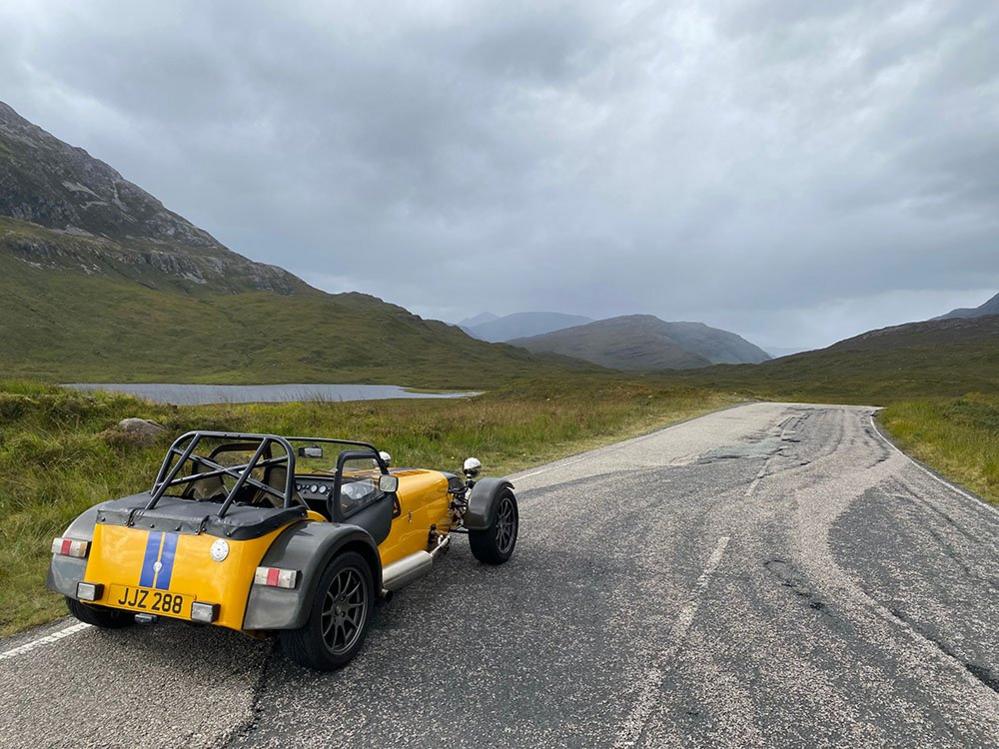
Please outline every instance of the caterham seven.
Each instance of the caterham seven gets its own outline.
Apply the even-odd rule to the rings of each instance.
[[[170,447],[150,491],[98,504],[81,514],[53,544],[48,586],[66,597],[70,612],[80,620],[105,629],[166,617],[228,628],[257,636],[276,635],[285,654],[298,663],[322,671],[344,666],[361,648],[376,603],[429,571],[456,534],[467,534],[474,558],[491,565],[505,563],[514,551],[519,523],[517,501],[509,480],[477,477],[481,466],[473,457],[465,461],[462,476],[435,470],[390,467],[390,457],[366,442],[325,438],[197,431],[181,435]]]

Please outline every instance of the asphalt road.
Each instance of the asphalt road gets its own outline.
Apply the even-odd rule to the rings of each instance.
[[[911,462],[875,433],[868,408],[757,404],[717,413],[660,432],[515,476],[521,505],[522,534],[513,561],[496,569],[477,564],[461,538],[436,569],[380,610],[361,657],[339,674],[316,674],[288,664],[269,645],[231,633],[171,624],[111,633],[87,628],[60,636],[72,619],[0,643],[0,662],[0,747],[80,746],[581,747],[670,746],[846,746],[999,746],[999,513],[948,487]]]

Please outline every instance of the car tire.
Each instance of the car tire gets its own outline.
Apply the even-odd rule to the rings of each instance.
[[[104,629],[117,629],[129,626],[134,623],[134,613],[87,604],[66,596],[67,607],[71,615],[80,621]]]
[[[476,559],[485,564],[496,565],[505,563],[512,555],[516,544],[519,527],[519,512],[515,495],[508,488],[498,497],[496,510],[490,525],[486,530],[470,530],[468,534],[471,551]]]
[[[323,573],[315,592],[306,624],[300,629],[279,631],[279,638],[282,650],[290,659],[306,667],[321,671],[332,671],[343,667],[353,659],[362,647],[370,621],[375,601],[372,570],[364,557],[355,552],[346,552],[335,557]]]

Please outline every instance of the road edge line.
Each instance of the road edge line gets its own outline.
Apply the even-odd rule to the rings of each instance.
[[[999,518],[999,510],[983,499],[953,484],[939,475],[933,470],[906,453],[879,429],[872,413],[869,417],[874,432],[890,447],[937,482],[973,503],[977,507],[990,511]]]
[[[45,645],[52,644],[60,640],[78,633],[90,628],[92,625],[82,622],[78,622],[46,635],[32,639],[25,643],[0,653],[0,661],[12,659],[25,654]]]

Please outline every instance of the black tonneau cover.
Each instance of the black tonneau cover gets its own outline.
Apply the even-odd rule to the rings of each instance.
[[[197,534],[201,533],[240,540],[256,538],[296,520],[305,517],[307,509],[302,505],[280,508],[267,508],[233,504],[226,515],[218,517],[219,503],[165,496],[161,497],[154,509],[144,509],[152,497],[149,491],[101,504],[98,508],[97,522],[112,525],[132,526],[145,529]]]

